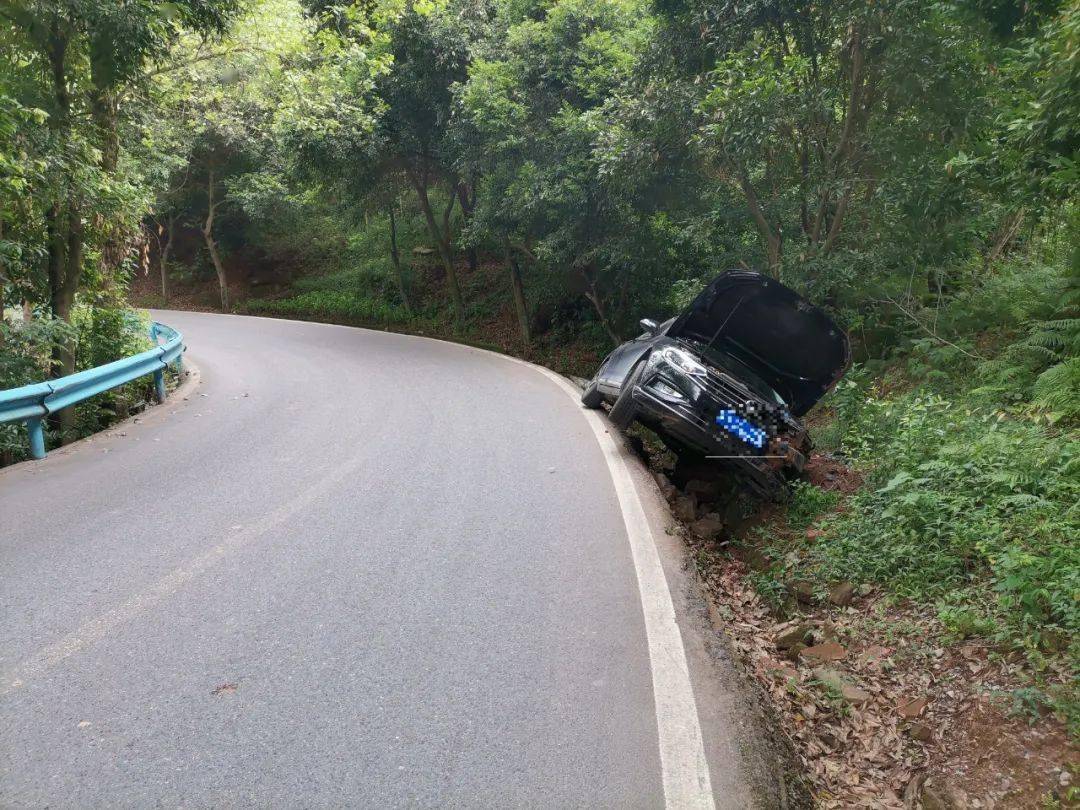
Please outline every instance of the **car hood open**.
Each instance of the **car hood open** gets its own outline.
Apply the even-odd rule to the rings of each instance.
[[[733,356],[746,365],[783,398],[794,415],[802,416],[843,376],[850,364],[850,346],[846,335],[823,311],[777,281],[752,271],[730,271],[716,278],[668,328],[667,336],[700,342]]]

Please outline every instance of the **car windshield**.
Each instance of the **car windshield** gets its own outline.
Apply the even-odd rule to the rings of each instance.
[[[688,341],[701,356],[709,362],[729,373],[742,382],[755,393],[769,401],[779,405],[787,406],[783,398],[758,376],[751,367],[734,356],[718,349],[697,341]]]

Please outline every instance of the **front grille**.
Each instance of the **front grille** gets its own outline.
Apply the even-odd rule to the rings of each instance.
[[[760,401],[758,397],[753,396],[750,392],[738,386],[725,376],[709,367],[707,376],[703,379],[697,378],[708,398],[717,406],[715,410],[727,409],[743,410],[747,402],[751,400]]]
[[[719,411],[732,410],[741,415],[746,415],[755,423],[766,428],[770,436],[775,435],[775,425],[771,430],[768,426],[772,421],[765,416],[774,408],[761,397],[753,393],[742,384],[725,373],[713,367],[706,366],[706,376],[695,375],[692,379],[701,392],[691,407],[683,407],[679,409],[681,417],[713,437],[718,446],[744,448],[743,444],[730,434],[720,428],[715,421]],[[747,402],[755,402],[762,410],[758,416],[747,415]],[[750,455],[758,451],[745,444],[745,451]]]
[[[746,414],[746,404],[751,401],[768,408],[767,403],[726,375],[710,367],[705,378],[698,377],[696,380],[703,390],[703,395],[695,405],[695,422],[715,436],[718,442],[729,445],[733,443],[739,447],[744,447],[734,437],[719,429],[715,422],[718,412],[725,410],[732,410],[740,414]],[[750,417],[753,422],[763,426],[766,422],[759,417]],[[749,453],[758,452],[746,446]],[[774,431],[768,431],[772,436]]]

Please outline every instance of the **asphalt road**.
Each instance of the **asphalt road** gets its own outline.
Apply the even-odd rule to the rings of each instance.
[[[671,601],[652,554],[674,575],[671,548],[651,550],[664,521],[641,473],[613,479],[614,454],[564,387],[535,368],[474,349],[394,334],[274,320],[169,312],[156,315],[182,331],[202,379],[164,405],[97,437],[0,473],[0,805],[7,807],[613,807],[745,806],[748,797],[724,714],[714,710],[727,692],[708,670],[683,611],[680,584]],[[664,624],[673,603],[683,635]]]

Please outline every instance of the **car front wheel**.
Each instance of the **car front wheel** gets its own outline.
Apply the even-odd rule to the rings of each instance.
[[[595,409],[599,408],[603,401],[603,397],[598,387],[598,378],[594,377],[586,386],[581,395],[581,401],[584,407],[590,409]]]
[[[636,418],[637,410],[633,397],[633,391],[643,375],[646,363],[643,357],[635,366],[627,377],[622,386],[618,397],[610,409],[609,416],[610,421],[620,430],[624,430],[630,426]]]

